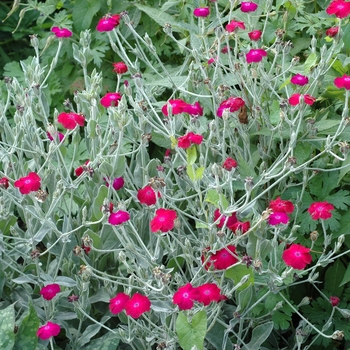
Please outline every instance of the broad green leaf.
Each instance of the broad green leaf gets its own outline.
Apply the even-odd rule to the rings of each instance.
[[[82,346],[84,347],[78,347],[80,348],[76,350],[97,350],[95,349],[104,350],[114,350],[118,349],[118,347],[120,339],[114,334],[109,332],[99,338],[94,340],[87,345]]]
[[[29,349],[35,349],[37,345],[38,341],[38,337],[37,337],[36,333],[40,324],[39,318],[38,317],[32,304],[31,299],[27,307],[29,307],[28,311],[28,315],[24,317],[20,325],[17,333],[15,339],[16,337],[15,344],[13,350],[20,350],[28,348]]]
[[[74,26],[77,32],[81,32],[82,31],[90,28],[92,20],[95,15],[99,10],[102,2],[99,0],[75,0],[73,8],[73,20]]]
[[[187,156],[187,165],[190,166],[194,164],[197,158],[197,152],[196,147],[197,146],[193,145],[186,150]]]
[[[226,343],[227,344],[223,344],[223,340],[225,339],[225,333],[228,327],[218,322],[216,322],[212,328],[209,331],[206,336],[206,340],[208,340],[216,349],[225,350],[231,350],[233,349],[233,345],[230,339],[228,337]]]
[[[314,52],[309,55],[304,64],[304,70],[305,74],[308,74],[310,72],[311,68],[315,66],[317,62],[317,54]]]
[[[350,26],[346,25],[345,28],[344,33],[342,37],[342,39],[345,45],[345,47],[350,47]]]
[[[268,322],[263,324],[259,325],[253,329],[252,334],[252,340],[247,344],[246,345],[245,349],[260,349],[261,346],[264,341],[268,338],[272,331],[274,326],[274,322]]]
[[[207,229],[208,227],[208,225],[207,224],[202,222],[196,221],[196,226],[195,226],[198,230],[198,228],[202,228]]]
[[[344,273],[342,281],[339,286],[343,286],[344,285],[350,281],[350,265],[348,265],[348,267],[346,269],[345,273]]]
[[[325,274],[324,288],[333,295],[341,295],[343,291],[344,287],[342,284],[343,278],[345,274],[346,270],[344,265],[339,258],[333,264],[333,265],[328,268]]]
[[[269,115],[271,124],[275,126],[276,125],[280,122],[281,119],[280,114],[281,111],[279,102],[276,100],[275,100],[270,104]]]
[[[272,318],[272,319],[274,323],[274,327],[276,330],[281,329],[281,330],[285,330],[289,329],[290,325],[290,322],[292,319],[291,315],[286,313],[279,310],[277,310],[273,313]]]
[[[101,218],[102,216],[101,206],[102,206],[104,201],[108,196],[108,189],[105,185],[101,185],[99,189],[98,193],[93,203],[93,208],[94,216],[97,218]]]
[[[171,140],[168,138],[167,138],[164,136],[153,131],[152,130],[151,136],[152,134],[152,142],[158,146],[159,146],[166,149],[170,149],[171,147]]]
[[[203,310],[196,313],[192,318],[191,323],[187,320],[187,318],[184,313],[185,312],[180,312],[177,318],[176,323],[176,332],[179,339],[179,343],[183,350],[191,350],[195,345],[198,350],[204,350],[204,341],[207,330],[207,319],[206,312]]]
[[[245,310],[250,304],[253,294],[253,290],[251,286],[249,286],[249,287],[243,290],[238,293],[238,301],[237,310],[235,311]]]
[[[249,287],[250,285],[254,284],[254,277],[253,270],[244,265],[236,265],[232,267],[225,271],[225,277],[233,280],[236,286],[240,281],[241,281],[244,276],[249,275],[248,280],[237,289],[238,292],[243,290]]]
[[[15,343],[15,335],[14,331],[15,321],[15,317],[14,304],[10,304],[6,309],[0,310],[0,349],[9,349],[9,350],[13,349],[13,347]]]
[[[166,268],[173,269],[173,273],[179,271],[181,267],[182,268],[185,263],[185,258],[184,258],[180,256],[176,256],[178,257],[171,258],[168,263]]]

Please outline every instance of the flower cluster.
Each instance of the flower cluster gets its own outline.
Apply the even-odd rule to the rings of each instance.
[[[114,298],[110,299],[109,308],[112,314],[118,314],[125,310],[126,314],[131,317],[135,319],[139,318],[143,313],[150,311],[151,303],[148,297],[143,295],[139,293],[135,293],[132,297],[120,291]]]
[[[194,104],[190,104],[180,99],[177,99],[173,100],[169,100],[167,104],[165,104],[162,108],[162,112],[165,116],[169,116],[169,112],[168,114],[169,108],[170,110],[172,115],[175,115],[183,113],[187,113],[193,116],[202,116],[203,114],[203,109],[199,103],[200,102],[195,102]]]
[[[181,287],[174,293],[173,298],[173,303],[178,306],[180,310],[189,310],[194,306],[194,302],[196,301],[203,304],[205,306],[209,305],[212,302],[219,302],[227,298],[221,294],[221,290],[216,284],[212,283],[206,283],[198,287],[193,287],[191,283],[187,283],[187,284]]]
[[[273,210],[269,217],[268,221],[270,225],[286,224],[289,222],[289,218],[288,214],[292,213],[294,210],[294,206],[292,202],[287,200],[283,200],[279,197],[275,198],[277,199],[271,201],[269,205],[269,209]]]

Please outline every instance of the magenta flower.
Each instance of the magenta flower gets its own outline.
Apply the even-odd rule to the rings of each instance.
[[[274,200],[270,201],[269,208],[273,210],[273,212],[277,212],[292,213],[294,210],[294,206],[292,202],[287,200],[283,200],[279,197],[278,197]]]
[[[227,32],[232,33],[230,32],[234,32],[237,28],[245,29],[245,25],[244,22],[241,22],[233,20],[231,22],[227,24],[225,28],[226,28]]]
[[[333,26],[335,27],[332,27],[326,30],[326,35],[329,37],[334,37],[338,34],[339,30],[339,27],[337,26]]]
[[[178,138],[178,147],[181,148],[185,149],[189,148],[192,144],[197,144],[197,145],[201,144],[203,140],[203,136],[199,134],[196,134],[192,132],[189,132],[183,136]]]
[[[102,32],[112,31],[115,27],[119,25],[120,21],[120,15],[118,14],[114,14],[116,15],[107,15],[100,19],[96,27],[97,31]]]
[[[340,302],[340,298],[336,296],[332,296],[328,299],[330,299],[330,302],[333,307],[338,306],[339,302]]]
[[[282,257],[282,258],[286,265],[290,266],[295,269],[299,270],[303,270],[306,266],[307,265],[311,263],[312,259],[310,252],[310,249],[303,246],[299,244],[291,244],[291,246],[283,252]]]
[[[55,139],[53,138],[58,138],[60,143],[61,142],[64,140],[64,134],[60,133],[62,132],[57,132],[53,135],[52,135],[48,132],[47,131],[47,135],[50,141],[52,141]]]
[[[288,215],[284,212],[272,212],[274,213],[270,214],[268,221],[269,224],[273,226],[281,224],[287,224],[289,220],[289,219]]]
[[[236,255],[236,247],[232,245],[228,245],[228,246],[223,248],[219,250],[214,254],[210,256],[210,261],[214,267],[215,270],[223,270],[228,268],[238,262],[238,260],[235,255]]]
[[[330,15],[334,14],[337,18],[343,18],[347,17],[350,13],[350,2],[348,2],[341,0],[335,0],[330,3],[326,10],[326,13]]]
[[[334,85],[338,88],[345,88],[346,90],[350,90],[350,76],[346,75],[341,76],[343,77],[339,77],[335,78],[334,83]]]
[[[41,287],[40,294],[42,295],[45,300],[49,300],[53,299],[56,295],[56,294],[60,292],[60,286],[57,284],[50,284],[46,286],[42,288]]]
[[[177,305],[178,305],[179,309],[182,310],[187,310],[191,309],[194,305],[194,301],[197,300],[198,294],[198,289],[193,287],[191,283],[187,283],[187,284],[181,287],[174,293],[173,298],[173,303]]]
[[[205,306],[209,305],[212,302],[218,302],[220,301],[222,296],[221,294],[221,290],[216,284],[212,283],[206,283],[196,288],[198,292],[197,298],[196,300],[201,303]]]
[[[217,116],[221,118],[225,109],[227,109],[232,113],[237,111],[241,109],[245,104],[245,103],[242,98],[236,97],[231,97],[226,100],[222,101],[217,110]]]
[[[261,38],[262,34],[263,33],[259,30],[254,30],[248,33],[249,38],[253,41],[257,41]]]
[[[307,77],[300,74],[297,74],[291,78],[291,83],[296,85],[303,86],[307,84],[309,80]]]
[[[177,218],[177,214],[175,210],[161,208],[156,210],[156,214],[154,218],[151,220],[150,224],[151,230],[152,232],[156,232],[160,231],[164,233],[169,231],[173,229],[175,224],[175,219]]]
[[[183,112],[186,113],[187,113],[193,116],[202,116],[203,114],[203,109],[199,102],[195,102],[193,105],[189,104],[186,104],[183,109]]]
[[[109,308],[112,314],[117,314],[123,311],[127,302],[130,298],[130,296],[122,292],[119,292],[114,298],[110,299],[110,303]]]
[[[124,223],[130,219],[130,215],[128,212],[120,210],[116,211],[118,212],[111,213],[108,219],[108,222],[112,225],[120,225],[120,224]]]
[[[146,204],[144,205],[150,206],[155,204],[157,200],[157,196],[155,191],[154,190],[151,186],[148,185],[143,188],[139,190],[138,191],[137,197],[141,204]]]
[[[246,233],[250,228],[250,223],[249,221],[243,222],[238,221],[227,228],[229,228],[231,230],[236,234],[238,231],[242,234]]]
[[[238,164],[233,158],[229,157],[227,157],[222,166],[225,170],[230,171],[234,168],[237,168]]]
[[[119,102],[120,101],[122,97],[120,93],[114,93],[111,92],[107,93],[102,97],[100,101],[101,105],[107,108],[112,106],[113,107],[118,106]]]
[[[36,334],[40,339],[45,340],[46,340],[53,336],[57,336],[60,332],[60,326],[57,324],[51,322],[47,322],[47,324],[43,326],[39,327],[39,328]]]
[[[193,12],[193,15],[197,17],[206,17],[210,14],[210,10],[209,7],[201,7],[199,8],[195,8]]]
[[[263,57],[267,56],[267,52],[263,49],[251,49],[246,55],[246,59],[247,63],[259,62],[262,61]]]
[[[41,185],[41,179],[38,174],[34,172],[30,172],[26,177],[23,177],[19,179],[14,182],[14,186],[18,188],[22,195],[23,194],[28,194],[32,191],[38,191]]]
[[[0,177],[0,188],[7,189],[9,186],[9,181],[6,177],[2,177],[1,179]]]
[[[332,217],[332,215],[331,211],[334,210],[334,206],[331,204],[327,202],[313,202],[308,209],[308,211],[311,216],[313,220],[323,219],[324,220],[328,219]]]
[[[113,180],[113,182],[112,186],[116,191],[121,189],[122,188],[123,188],[125,181],[124,183],[124,178],[122,177],[118,177]]]
[[[238,221],[236,215],[236,213],[234,212],[228,217],[227,222],[226,220],[226,216],[221,214],[220,210],[218,209],[217,209],[214,211],[213,220],[216,221],[219,219],[219,223],[216,224],[218,228],[222,228],[225,222],[226,221],[226,226],[229,227],[236,223]]]
[[[116,62],[118,63],[113,63],[113,71],[118,74],[123,74],[127,72],[128,70],[128,66],[123,62]]]
[[[65,37],[63,38],[71,37],[73,34],[69,29],[65,28],[54,27],[50,30],[55,34],[56,37],[60,38]]]
[[[290,104],[290,105],[295,106],[299,104],[300,102],[300,98],[302,97],[305,103],[309,105],[312,105],[316,100],[316,98],[308,94],[303,95],[296,93],[297,94],[293,94],[288,100]]]
[[[125,310],[127,315],[130,316],[135,319],[139,318],[143,313],[150,311],[151,305],[151,303],[148,297],[140,294],[136,293],[126,302],[125,306]]]
[[[250,1],[248,2],[242,2],[241,5],[241,11],[246,13],[249,12],[254,12],[258,7],[259,6],[255,3]]]
[[[62,124],[63,127],[67,129],[72,130],[78,125],[80,126],[84,126],[85,121],[85,117],[83,115],[71,112],[69,113],[63,112],[59,114],[57,119],[58,123]]]

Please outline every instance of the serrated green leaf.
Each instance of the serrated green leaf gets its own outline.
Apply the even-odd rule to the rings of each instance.
[[[238,264],[232,267],[225,271],[225,277],[228,278],[232,279],[234,281],[235,285],[239,283],[241,281],[244,276],[249,275],[247,281],[240,286],[237,290],[237,292],[239,292],[249,287],[250,285],[254,284],[254,274],[252,269],[251,268],[247,268],[247,266]]]
[[[82,31],[90,28],[92,20],[94,16],[99,10],[101,6],[102,2],[99,0],[75,0],[73,8],[73,20],[74,26],[77,32],[81,32]]]
[[[184,313],[185,312],[180,312],[176,320],[176,332],[179,339],[179,343],[183,350],[191,350],[195,345],[198,350],[203,350],[204,346],[204,341],[207,329],[207,318],[206,314],[204,310],[203,310],[196,313],[192,318],[191,323],[187,320],[187,318]]]
[[[15,335],[14,331],[15,321],[15,317],[14,304],[10,304],[6,309],[0,310],[0,349],[13,349],[13,347],[15,343]]]
[[[274,326],[274,322],[268,322],[263,324],[259,325],[253,329],[252,334],[252,339],[248,344],[247,343],[245,348],[246,350],[251,349],[260,349],[261,346],[264,341],[268,338],[272,331]]]
[[[274,324],[274,328],[277,330],[279,329],[283,330],[287,330],[290,326],[291,316],[286,314],[285,313],[278,310],[277,310],[273,313],[272,318]]]
[[[39,319],[32,304],[30,299],[28,306],[28,316],[24,317],[20,325],[17,333],[15,338],[15,344],[13,350],[21,350],[26,348],[31,349],[35,349],[37,345],[38,341],[38,337],[37,337],[36,333],[39,327],[40,323]]]
[[[187,165],[190,166],[194,164],[197,158],[197,152],[196,147],[197,146],[193,145],[186,150],[187,156]]]

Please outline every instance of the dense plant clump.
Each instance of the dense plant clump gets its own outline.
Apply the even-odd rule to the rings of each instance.
[[[2,63],[0,131],[0,345],[0,349],[193,349],[319,349],[350,348],[350,264],[350,196],[349,153],[350,39],[350,1],[339,0],[311,2],[275,1],[157,1],[48,0],[40,2],[3,2],[0,8],[4,20]]]

